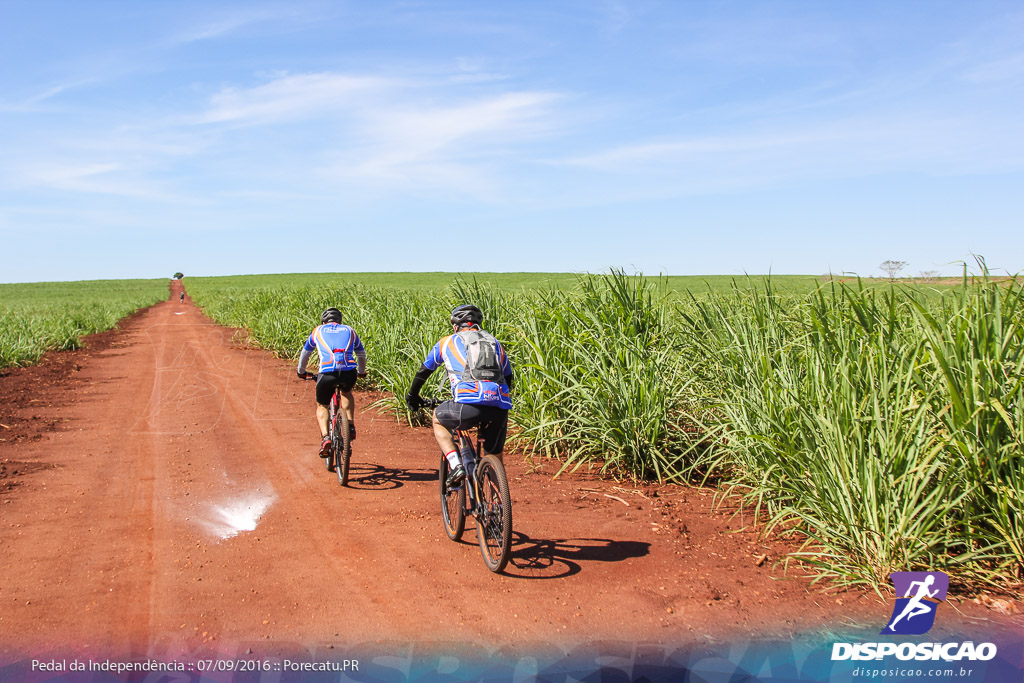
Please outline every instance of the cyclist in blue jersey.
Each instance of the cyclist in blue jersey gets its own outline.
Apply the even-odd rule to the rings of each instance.
[[[339,309],[331,307],[321,314],[321,324],[312,331],[301,350],[297,371],[300,379],[309,376],[305,368],[314,349],[318,352],[320,363],[315,393],[316,399],[316,418],[322,438],[320,457],[329,457],[331,443],[328,433],[329,404],[336,387],[340,389],[340,407],[346,412],[350,427],[350,439],[355,441],[356,435],[354,420],[354,399],[351,392],[358,377],[366,377],[365,347],[352,327],[342,324],[342,315]]]
[[[507,432],[508,411],[512,406],[509,393],[513,380],[513,370],[500,342],[480,328],[484,316],[478,307],[471,305],[460,305],[453,310],[450,319],[454,333],[440,340],[431,350],[414,379],[406,398],[409,409],[416,411],[423,405],[419,393],[426,380],[441,364],[446,367],[453,398],[438,406],[433,415],[433,431],[436,439],[451,466],[448,484],[456,487],[466,475],[458,459],[451,430],[465,430],[479,425],[484,453],[496,455],[500,460]]]

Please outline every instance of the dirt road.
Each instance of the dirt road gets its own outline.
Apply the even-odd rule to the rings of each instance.
[[[857,619],[876,627],[888,616],[888,606],[869,593],[822,596],[775,565],[785,548],[739,530],[743,520],[710,509],[710,492],[693,489],[621,485],[581,475],[551,479],[556,466],[507,456],[515,514],[514,558],[505,575],[492,575],[482,564],[472,527],[460,545],[445,538],[439,511],[436,449],[429,431],[400,425],[391,416],[365,409],[371,397],[360,393],[351,487],[341,488],[316,455],[312,384],[297,382],[292,364],[241,344],[173,290],[171,299],[135,316],[88,351],[52,355],[41,367],[6,372],[0,394],[0,460],[5,461],[0,502],[0,648],[12,655],[73,650],[88,654],[168,656],[214,649],[223,652],[310,650],[381,641],[482,643],[490,647],[553,647],[597,640],[679,643],[734,637],[776,637]],[[951,628],[1003,617],[967,602],[958,607],[967,615],[943,622]]]

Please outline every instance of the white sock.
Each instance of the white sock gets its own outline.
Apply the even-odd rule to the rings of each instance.
[[[460,464],[457,454],[457,450],[453,450],[445,455],[452,469],[453,469]]]

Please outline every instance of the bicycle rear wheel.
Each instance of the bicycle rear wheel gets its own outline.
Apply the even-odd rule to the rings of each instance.
[[[476,471],[480,501],[476,520],[479,544],[486,566],[493,572],[501,572],[505,567],[510,557],[512,534],[512,508],[506,472],[501,461],[491,454],[481,459]]]
[[[334,447],[335,468],[340,486],[346,486],[348,482],[349,470],[351,455],[351,446],[349,420],[344,410],[339,410],[335,423],[334,438],[335,449]]]
[[[335,439],[335,424],[337,415],[336,406],[332,403],[329,408],[328,429],[328,437],[331,443],[330,448],[330,452],[324,460],[328,472],[335,472],[334,460],[337,449]]]
[[[446,534],[452,541],[459,541],[465,529],[465,482],[457,487],[448,489],[447,480],[450,470],[447,458],[442,454],[440,461],[439,472],[441,505]]]

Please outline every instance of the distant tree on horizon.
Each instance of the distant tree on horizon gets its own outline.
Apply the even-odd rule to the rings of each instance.
[[[890,280],[895,279],[903,268],[908,265],[908,262],[895,260],[886,260],[880,264],[879,268],[885,272]]]
[[[176,272],[173,277],[173,279],[181,279],[184,277],[183,273],[180,272]]]

